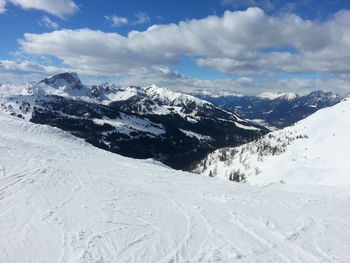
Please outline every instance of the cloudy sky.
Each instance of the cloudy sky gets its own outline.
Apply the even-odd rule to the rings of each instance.
[[[63,71],[77,71],[85,83],[111,81],[124,85],[148,85],[153,83],[175,89],[205,89],[256,94],[268,91],[297,92],[301,93],[318,89],[331,90],[345,94],[350,94],[350,0],[304,0],[294,1],[272,0],[122,0],[0,0],[0,82],[22,82],[35,80]]]

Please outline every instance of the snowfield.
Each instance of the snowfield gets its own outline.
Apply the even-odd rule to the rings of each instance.
[[[350,97],[331,107],[322,109],[311,115],[307,118],[298,122],[294,125],[268,134],[260,139],[238,147],[221,149],[215,151],[207,156],[196,168],[195,172],[207,175],[211,174],[216,177],[224,179],[229,179],[230,175],[237,173],[244,174],[244,181],[256,185],[266,185],[272,183],[302,184],[339,185],[350,185],[350,142],[349,138],[350,124]]]
[[[0,112],[0,263],[31,262],[267,262],[350,262],[350,186],[272,184],[262,187],[235,183],[173,170],[154,162],[129,159],[95,148],[65,132],[48,126],[36,125]],[[329,173],[334,180],[337,173]]]

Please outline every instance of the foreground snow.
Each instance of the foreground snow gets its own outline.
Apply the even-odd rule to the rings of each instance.
[[[51,127],[35,125],[0,112],[0,262],[200,262],[350,262],[350,256],[350,188],[342,186],[296,186],[279,184],[262,187],[231,183],[210,178],[172,170],[157,163],[129,159],[97,149],[66,133]]]

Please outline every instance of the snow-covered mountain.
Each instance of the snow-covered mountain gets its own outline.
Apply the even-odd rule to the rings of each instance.
[[[320,110],[307,118],[289,127],[268,134],[253,142],[237,147],[220,149],[210,154],[196,166],[195,172],[235,181],[245,181],[249,183],[263,185],[280,182],[288,184],[316,184],[339,185],[350,184],[350,165],[348,161],[350,157],[350,142],[348,138],[350,130],[350,99],[348,98],[334,106]]]
[[[306,262],[310,263],[329,262],[349,262],[350,196],[349,185],[333,186],[276,184],[265,187],[228,183],[224,181],[173,170],[153,161],[129,159],[94,147],[62,130],[44,125],[37,125],[0,111],[0,262],[8,263],[39,262],[95,263],[100,262],[259,262]],[[329,179],[336,180],[339,170],[328,174]],[[346,107],[340,111],[339,119],[349,113]]]
[[[281,99],[290,100],[294,99],[299,96],[297,93],[293,93],[273,92],[264,92],[257,96],[258,97],[273,100],[277,99]]]
[[[343,97],[332,92],[319,91],[315,91],[302,96],[295,93],[264,93],[257,96],[232,95],[220,96],[212,96],[209,94],[196,94],[196,96],[211,102],[215,105],[229,111],[232,111],[238,114],[243,118],[253,120],[260,123],[268,125],[271,129],[278,128],[283,128],[291,125],[296,122],[305,118],[320,109],[334,105],[341,101]]]
[[[46,85],[55,89],[59,89],[63,88],[65,92],[69,94],[73,91],[81,91],[85,89],[87,91],[86,88],[81,82],[79,78],[77,73],[73,72],[69,73],[63,73],[52,76],[48,78],[46,78],[40,81],[39,84],[46,84]],[[86,92],[85,96],[86,94],[87,96],[88,92]]]
[[[24,87],[2,86],[0,90],[0,109],[11,114],[38,124],[46,124],[60,128],[86,140],[93,145],[112,152],[135,158],[153,158],[175,168],[182,169],[188,169],[194,162],[203,158],[210,152],[216,149],[229,146],[235,146],[254,140],[269,131],[265,127],[243,120],[233,113],[215,106],[209,102],[184,94],[173,92],[167,89],[154,86],[144,87],[118,87],[111,85],[100,86],[96,85],[89,87],[82,84],[76,73],[62,73],[37,82],[31,83]]]

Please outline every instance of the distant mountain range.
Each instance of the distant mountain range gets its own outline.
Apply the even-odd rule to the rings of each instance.
[[[177,169],[190,169],[193,164],[203,158],[210,152],[223,147],[230,147],[240,145],[258,138],[270,131],[264,127],[240,118],[235,114],[215,106],[211,103],[192,96],[174,92],[157,86],[141,87],[118,87],[111,85],[94,85],[90,87],[83,85],[76,73],[63,73],[21,87],[3,86],[1,90],[9,92],[0,96],[0,109],[18,117],[26,119],[34,123],[45,124],[60,128],[86,140],[93,145],[103,149],[129,157],[146,159],[152,158]]]
[[[334,105],[341,101],[343,97],[332,92],[319,91],[315,91],[303,96],[293,93],[264,93],[259,96],[252,96],[236,95],[232,96],[228,95],[224,96],[213,96],[206,94],[193,94],[199,98],[206,100],[223,109],[234,112],[243,118],[252,120],[254,121],[270,127],[271,129],[287,127],[296,122],[305,118],[320,109]]]

